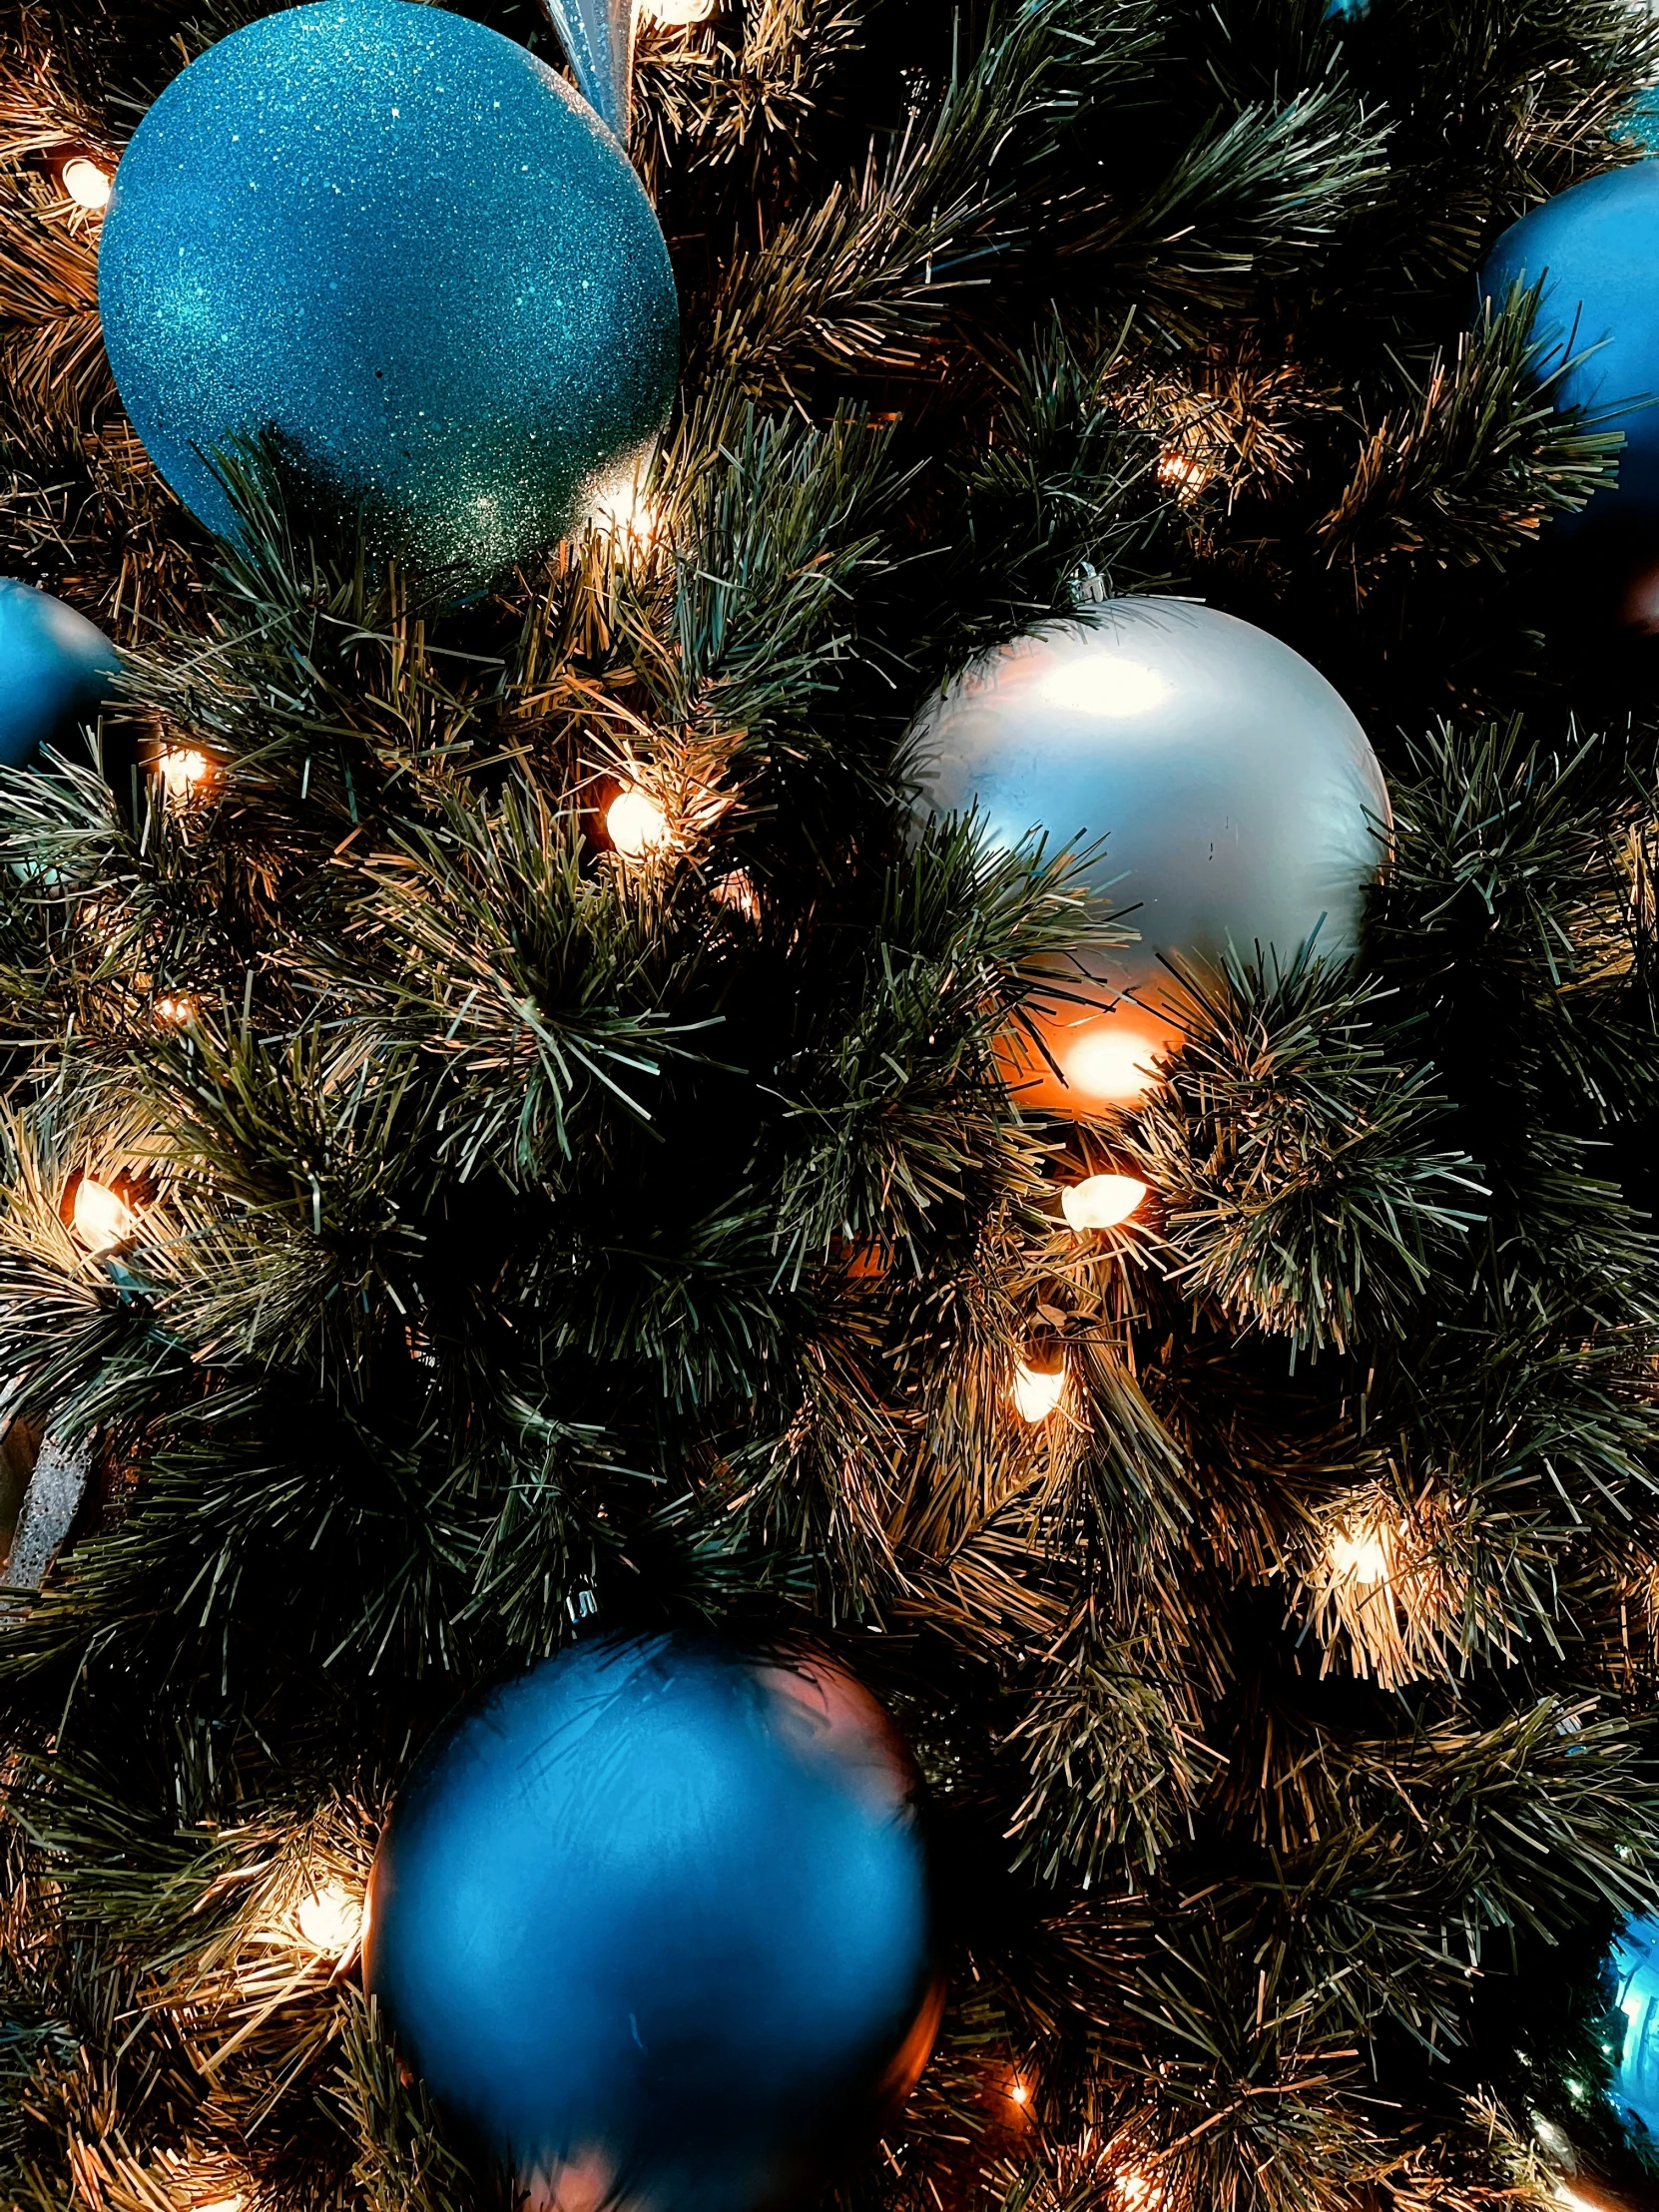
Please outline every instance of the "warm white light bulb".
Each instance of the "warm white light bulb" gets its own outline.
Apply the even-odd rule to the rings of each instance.
[[[1010,2097],[1013,2102],[1022,2106],[1028,2102],[1029,2092],[1027,2085],[1021,2081],[1015,2081],[1009,2092]]]
[[[198,750],[164,747],[159,757],[159,767],[168,801],[176,806],[184,804],[211,773],[210,764],[206,756]]]
[[[1061,1195],[1062,1210],[1069,1225],[1079,1233],[1115,1227],[1130,1218],[1147,1195],[1148,1185],[1134,1177],[1114,1173],[1091,1176],[1064,1188]]]
[[[711,19],[716,12],[717,0],[638,0],[639,19],[667,26],[680,27],[694,25]]]
[[[1064,1388],[1065,1375],[1063,1366],[1050,1370],[1037,1370],[1022,1360],[1015,1367],[1011,1390],[1012,1403],[1020,1418],[1031,1424],[1040,1423],[1050,1415],[1058,1404]]]
[[[662,517],[656,503],[648,494],[649,463],[635,460],[609,476],[590,489],[584,515],[595,526],[615,531],[636,546],[643,546],[656,536]]]
[[[83,1176],[76,1190],[73,1206],[73,1226],[78,1237],[95,1254],[107,1252],[125,1243],[132,1237],[136,1224],[132,1211],[116,1192],[88,1176]]]
[[[1151,1064],[1159,1047],[1156,1037],[1115,1020],[1080,1030],[1072,1039],[1054,1039],[1055,1055],[1068,1087],[1084,1102],[1127,1104],[1138,1102],[1157,1081]]]
[[[1151,2177],[1130,2166],[1122,2170],[1117,2177],[1116,2191],[1120,2204],[1126,2208],[1126,2212],[1154,2212],[1154,2208],[1162,2205],[1164,2193],[1160,2185]]]
[[[362,1919],[362,1904],[340,1882],[327,1882],[301,1900],[294,1912],[295,1925],[302,1941],[318,1952],[329,1957],[339,1958],[353,1947],[359,1936]]]
[[[670,832],[667,817],[660,805],[641,789],[631,788],[624,791],[610,804],[605,817],[606,830],[616,851],[625,859],[639,860],[668,843]]]
[[[61,174],[62,187],[67,196],[84,209],[95,212],[103,210],[109,202],[112,187],[111,178],[97,163],[85,156],[77,156],[66,162]]]
[[[1362,1584],[1376,1584],[1387,1579],[1389,1570],[1387,1552],[1380,1534],[1364,1528],[1340,1530],[1332,1539],[1330,1550],[1331,1565],[1335,1574]]]
[[[163,996],[156,1001],[154,1010],[157,1020],[167,1025],[182,1027],[188,1026],[195,1016],[194,1002],[186,995],[174,996]]]

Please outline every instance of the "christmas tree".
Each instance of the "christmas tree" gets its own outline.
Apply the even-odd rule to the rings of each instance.
[[[380,1826],[421,1745],[470,1694],[599,1631],[701,1630],[828,1651],[894,1714],[923,1773],[949,1999],[933,2060],[882,2141],[830,2178],[848,2206],[1198,2212],[1391,2212],[1637,2200],[1657,2169],[1615,2107],[1609,1942],[1655,1896],[1659,1787],[1649,1715],[1659,1668],[1659,1033],[1652,669],[1570,519],[1618,476],[1622,432],[1562,398],[1526,283],[1483,300],[1475,276],[1502,231],[1552,194],[1640,157],[1628,118],[1659,70],[1659,33],[1623,0],[734,0],[640,11],[629,151],[671,250],[682,333],[676,402],[638,493],[472,591],[388,553],[385,524],[268,445],[218,455],[233,531],[215,538],[168,488],[115,393],[97,303],[103,190],[136,126],[188,63],[269,10],[258,0],[12,0],[0,54],[0,571],[61,598],[120,645],[123,670],[88,738],[0,772],[5,1032],[0,1287],[8,1496],[0,2153],[6,2203],[35,2212],[462,2212],[513,2190],[406,2063],[357,1970],[357,1916]],[[1357,957],[1238,958],[1185,980],[1179,1040],[1142,1097],[1055,1112],[1008,1075],[1135,930],[1058,820],[1011,846],[917,801],[911,722],[975,657],[1113,597],[1203,600],[1293,647],[1355,710],[1388,780],[1393,832]],[[1117,1226],[1073,1227],[1064,1193],[1108,1172],[1145,1188]],[[564,69],[562,44],[525,0],[465,12]]]

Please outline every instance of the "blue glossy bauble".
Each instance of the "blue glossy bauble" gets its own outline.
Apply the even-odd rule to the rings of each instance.
[[[212,459],[262,437],[290,459],[314,493],[362,514],[375,547],[471,586],[546,554],[611,477],[629,474],[665,419],[677,375],[678,309],[665,244],[641,185],[612,136],[564,81],[518,45],[456,13],[403,0],[325,0],[255,21],[206,51],[167,88],[141,123],[117,171],[100,250],[100,304],[111,369],[140,439],[174,490],[211,529],[234,536],[235,516]]]
[[[1383,861],[1391,814],[1385,783],[1365,731],[1334,687],[1292,648],[1262,629],[1204,605],[1149,596],[1105,601],[980,656],[915,719],[908,751],[928,811],[979,811],[988,839],[1005,849],[1041,832],[1051,856],[1068,844],[1090,852],[1078,880],[1134,939],[1079,960],[1098,1007],[1060,1002],[1032,1010],[1058,1074],[1016,1045],[1004,1066],[1022,1101],[1061,1112],[1089,1112],[1136,1101],[1154,1081],[1157,1059],[1182,1043],[1183,1000],[1171,964],[1196,980],[1219,980],[1231,954],[1288,969],[1307,944],[1332,961],[1354,952],[1366,892]]]
[[[1577,184],[1530,212],[1500,236],[1480,276],[1481,293],[1501,307],[1515,281],[1542,285],[1534,329],[1543,346],[1538,366],[1541,376],[1575,361],[1554,391],[1559,407],[1583,407],[1625,435],[1616,485],[1593,495],[1579,521],[1659,520],[1659,408],[1650,403],[1659,393],[1659,289],[1652,275],[1659,264],[1659,161],[1645,160]]]
[[[42,746],[62,748],[82,725],[93,721],[108,699],[121,662],[114,646],[95,626],[63,602],[20,581],[0,578],[0,764],[10,767],[28,766]]]
[[[888,1719],[858,1683],[825,1660],[759,1661],[713,1640],[664,1635],[581,1644],[494,1692],[425,1754],[399,1800],[375,1856],[364,1972],[404,2051],[439,2102],[505,2160],[544,2204],[625,2203],[641,2212],[758,2212],[814,2193],[838,2155],[858,2146],[907,2095],[930,2049],[940,2010],[913,1769]]]
[[[1622,2044],[1615,2067],[1611,2096],[1622,2117],[1637,2135],[1659,2144],[1659,1921],[1635,1916],[1626,1923],[1613,1946],[1612,1962],[1616,1986],[1616,2007],[1622,2018]]]

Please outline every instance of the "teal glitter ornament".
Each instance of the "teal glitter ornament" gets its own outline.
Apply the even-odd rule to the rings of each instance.
[[[372,550],[448,576],[462,593],[546,554],[612,482],[630,481],[667,416],[678,366],[678,308],[665,243],[642,187],[612,136],[562,79],[509,39],[445,9],[397,0],[323,0],[259,20],[210,48],[166,89],[140,125],[118,169],[100,249],[100,302],[110,366],[137,433],[170,485],[209,528],[234,538],[238,519],[216,464],[257,442],[276,452],[315,500],[362,514]]]

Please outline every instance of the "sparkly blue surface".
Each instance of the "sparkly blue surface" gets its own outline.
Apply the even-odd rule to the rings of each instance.
[[[759,2212],[821,2187],[826,2164],[873,2130],[913,2085],[937,2022],[925,1874],[907,1758],[879,1708],[850,1678],[816,1663],[813,1679],[741,1660],[720,1644],[664,1636],[583,1644],[506,1685],[423,1758],[394,1812],[373,1866],[364,1977],[431,2092],[509,2161],[543,2201],[624,2202],[635,2212]]]
[[[1659,518],[1659,406],[1647,403],[1659,395],[1659,161],[1646,160],[1575,185],[1529,213],[1500,237],[1481,275],[1481,291],[1501,305],[1513,281],[1544,282],[1534,329],[1547,346],[1543,367],[1551,371],[1571,357],[1577,361],[1557,389],[1557,404],[1587,407],[1625,435],[1616,488],[1597,493],[1583,512],[1587,521],[1618,513]]]
[[[0,578],[0,765],[25,767],[43,745],[64,748],[81,723],[92,722],[111,693],[111,681],[121,665],[114,645],[94,625],[64,603],[20,581]]]
[[[634,457],[664,422],[677,370],[678,308],[666,247],[642,187],[613,138],[560,78],[512,41],[444,9],[394,0],[325,0],[257,21],[209,49],[164,91],[135,134],[116,175],[101,246],[100,301],[110,365],[137,432],[169,483],[209,527],[229,535],[235,518],[205,454],[267,432],[365,516],[378,547],[479,582],[556,545],[597,480]]]

